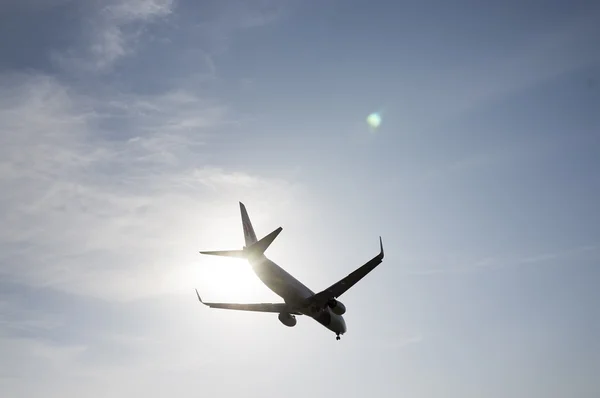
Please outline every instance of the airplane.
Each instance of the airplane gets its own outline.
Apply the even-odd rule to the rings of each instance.
[[[200,303],[212,308],[274,313],[279,313],[278,318],[283,325],[293,328],[297,323],[296,316],[306,315],[336,334],[336,340],[340,340],[340,336],[347,332],[347,328],[343,315],[346,311],[346,306],[337,299],[381,263],[384,256],[383,246],[381,237],[379,237],[380,251],[376,256],[339,281],[322,291],[315,293],[275,263],[266,257],[264,253],[281,231],[282,227],[278,228],[258,241],[244,203],[239,202],[240,207],[245,244],[241,250],[200,251],[201,254],[239,258],[247,260],[260,280],[271,290],[283,299],[284,303],[250,303],[246,304],[230,303],[213,303],[203,301],[196,288],[196,294]]]

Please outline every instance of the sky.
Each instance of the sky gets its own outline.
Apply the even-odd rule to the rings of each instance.
[[[600,395],[600,311],[600,211],[600,6],[594,1],[515,1],[497,2],[290,0],[5,0],[0,3],[0,390],[3,397],[250,397],[362,396],[395,397],[596,397]],[[323,290],[377,254],[382,235],[386,256],[379,267],[342,296],[348,330],[339,343],[332,332],[303,316],[293,328],[284,327],[274,315],[208,309],[197,302],[194,287],[210,302],[280,302],[240,260],[200,256],[199,250],[239,249],[244,243],[238,201],[245,203],[259,238],[280,226],[284,229],[265,254],[314,291]]]

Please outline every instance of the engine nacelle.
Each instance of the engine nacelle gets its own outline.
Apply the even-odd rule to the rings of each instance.
[[[343,315],[346,311],[346,309],[344,305],[340,302],[334,299],[333,299],[328,302],[329,309],[330,308],[334,314],[339,315]]]
[[[297,322],[296,318],[293,314],[285,313],[281,313],[278,315],[278,319],[282,322],[281,323],[289,327],[291,327],[295,326]]]

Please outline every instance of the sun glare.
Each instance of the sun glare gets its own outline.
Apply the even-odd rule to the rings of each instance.
[[[210,288],[205,294],[211,294],[212,297],[225,301],[247,302],[256,300],[260,293],[265,288],[254,274],[250,265],[245,260],[227,259],[214,259],[216,260],[206,262],[201,271],[202,278]]]
[[[171,255],[169,262],[177,265],[172,268],[167,279],[163,278],[162,282],[171,288],[183,293],[193,292],[196,287],[203,300],[210,302],[246,303],[259,302],[277,302],[282,300],[266,286],[262,282],[255,274],[250,264],[243,259],[199,254],[198,250],[238,250],[244,245],[242,228],[239,211],[235,207],[222,212],[227,214],[222,216],[219,212],[218,222],[209,222],[203,219],[204,227],[192,242],[188,240],[178,246],[177,250],[170,250],[180,254],[175,258]],[[252,208],[250,216],[259,237],[266,235],[268,227],[260,228],[266,223],[259,209]],[[284,249],[276,246],[273,253]]]
[[[380,114],[375,112],[368,115],[367,119],[366,119],[368,124],[372,129],[376,129],[381,125],[382,119]]]
[[[186,285],[187,288],[197,288],[203,299],[207,301],[230,302],[237,302],[242,303],[259,301],[271,296],[271,292],[266,288],[254,273],[251,267],[246,261],[240,259],[218,258],[220,257],[210,258],[206,256],[202,261],[196,261],[180,278],[182,285]]]

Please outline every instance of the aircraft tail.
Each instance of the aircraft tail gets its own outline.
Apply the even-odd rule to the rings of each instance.
[[[201,251],[200,254],[231,257],[246,259],[262,255],[267,249],[282,230],[281,226],[266,236],[259,240],[256,239],[256,235],[244,205],[240,201],[240,207],[245,240],[246,244],[242,250],[209,251]]]
[[[251,222],[244,204],[241,201],[239,204],[240,206],[241,216],[246,248],[257,242],[257,238]]]

